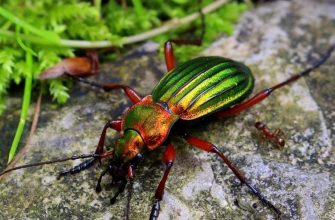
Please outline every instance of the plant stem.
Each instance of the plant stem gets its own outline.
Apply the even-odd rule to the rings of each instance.
[[[144,41],[148,39],[159,35],[173,30],[193,21],[200,17],[200,12],[195,13],[191,14],[182,18],[175,18],[168,21],[163,25],[157,28],[135,35],[127,37],[123,37],[121,41],[123,45]],[[95,41],[75,40],[61,39],[57,46],[69,47],[74,48],[108,48],[116,45],[109,41]],[[207,14],[211,12],[216,10],[229,1],[227,0],[218,0],[214,2],[201,9],[203,14]],[[35,43],[47,45],[52,45],[52,42],[48,41],[44,38],[40,39],[36,37],[22,34],[20,37],[25,40]],[[13,37],[16,34],[10,31],[0,30],[0,35],[6,36],[9,38]]]
[[[25,80],[25,84],[23,101],[20,118],[18,126],[15,135],[14,139],[11,146],[9,154],[8,163],[10,163],[14,157],[20,140],[22,135],[27,116],[27,115],[29,108],[31,96],[32,82],[32,62],[33,62],[32,58],[32,54],[28,51],[26,51],[26,57],[27,71]]]
[[[200,17],[200,12],[195,13],[191,14],[182,18],[174,18],[167,22],[163,25],[159,27],[143,33],[123,38],[122,40],[122,44],[130,44],[146,40],[148,39],[175,29],[181,26],[191,22],[195,20]],[[103,48],[115,46],[109,41],[91,41],[73,40],[69,40],[61,39],[61,45],[66,47],[79,48]],[[227,0],[218,0],[214,2],[201,9],[203,14],[207,14],[219,8],[229,1]]]
[[[22,148],[16,155],[15,157],[6,168],[6,170],[9,169],[13,168],[18,161],[24,156],[25,156],[27,152],[29,152],[32,146],[31,146],[30,142],[35,132],[37,125],[39,119],[41,106],[42,94],[42,88],[41,86],[40,93],[36,102],[35,107],[33,119],[31,125],[30,131],[25,144]],[[1,177],[0,175],[0,179],[1,181]]]
[[[94,5],[97,10],[99,15],[98,15],[100,20],[101,16],[101,0],[94,0]]]
[[[22,19],[17,17],[11,13],[0,6],[0,15],[12,22],[18,26],[22,27],[25,30],[29,31],[34,34],[40,37],[53,43],[54,43],[58,44],[60,39],[56,33],[44,30],[40,30],[36,28],[30,24],[26,22]]]
[[[56,44],[52,42],[49,40],[39,37],[35,36],[36,35],[31,35],[20,33],[20,38],[25,41],[29,41],[29,42],[41,45],[52,45],[61,46],[63,45],[59,45],[59,43]],[[6,30],[0,29],[0,35],[8,38],[9,39],[16,39],[15,37],[16,33],[15,32]]]

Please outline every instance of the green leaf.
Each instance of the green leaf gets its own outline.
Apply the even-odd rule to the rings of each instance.
[[[4,97],[0,95],[0,115],[4,112],[5,108],[5,101]]]
[[[189,2],[189,0],[172,0],[173,2],[181,5],[185,4]]]
[[[52,80],[50,84],[50,93],[52,94],[53,98],[53,100],[56,100],[59,104],[63,104],[69,99],[68,88],[64,86],[62,81],[59,79],[55,79],[57,80]]]
[[[27,66],[25,62],[21,61],[20,61],[15,64],[15,70],[12,75],[12,78],[16,84],[19,84],[24,77],[26,72],[27,73],[29,71]]]
[[[0,6],[0,15],[11,21],[17,25],[28,31],[29,31],[41,37],[50,41],[58,44],[60,42],[60,38],[56,33],[48,31],[42,30],[40,30],[36,28],[30,24],[19,18],[14,15]]]
[[[76,19],[81,19],[85,18],[92,19],[96,19],[99,17],[99,13],[96,8],[91,6],[90,4],[82,2],[76,2],[78,3],[70,4],[57,4],[53,6],[49,13],[49,17],[53,20],[58,22],[62,22],[67,20]]]
[[[5,48],[0,51],[0,64],[2,69],[10,74],[13,72],[13,68],[15,61],[14,63],[16,56],[17,58],[20,54],[20,51],[14,50],[16,49],[9,48]]]

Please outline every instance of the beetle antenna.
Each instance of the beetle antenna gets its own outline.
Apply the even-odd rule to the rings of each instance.
[[[67,158],[51,160],[49,161],[39,162],[37,163],[27,164],[20,166],[15,167],[5,170],[0,173],[0,177],[1,176],[12,171],[20,169],[27,168],[31,167],[44,165],[47,164],[51,164],[55,163],[64,162],[70,160],[74,160],[88,158],[92,158],[90,157],[97,158],[101,158],[101,155],[99,154],[95,154],[89,154],[75,155]]]
[[[309,74],[311,72],[316,69],[320,66],[325,62],[327,61],[327,60],[331,55],[335,48],[335,42],[326,52],[326,53],[322,55],[320,59],[310,67],[306,69],[300,73],[296,75],[295,75],[281,83],[278,84],[272,87],[271,90],[273,91],[286,85],[297,80],[302,77]]]

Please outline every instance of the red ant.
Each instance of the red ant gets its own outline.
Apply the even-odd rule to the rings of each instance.
[[[264,140],[267,140],[276,146],[279,150],[283,150],[284,146],[285,146],[285,142],[284,137],[283,139],[284,134],[282,130],[278,128],[273,132],[267,127],[265,123],[258,121],[255,123],[255,127],[259,130],[261,134],[261,138]]]

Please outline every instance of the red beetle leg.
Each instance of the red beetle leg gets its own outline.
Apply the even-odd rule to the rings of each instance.
[[[121,131],[121,122],[123,122],[119,119],[115,120],[111,120],[106,123],[103,129],[99,139],[98,145],[97,145],[95,153],[97,154],[101,154],[103,153],[103,149],[106,135],[106,132],[108,128],[111,128],[119,132]]]
[[[176,64],[175,63],[175,58],[173,50],[173,46],[172,43],[174,43],[178,45],[195,45],[200,46],[202,43],[202,39],[172,39],[174,40],[169,40],[165,42],[164,49],[165,61],[167,69],[167,71],[169,71],[175,68]]]
[[[131,164],[130,164],[127,169],[127,174],[128,178],[132,180],[134,176],[133,168]]]
[[[209,152],[217,154],[224,162],[237,177],[241,182],[241,183],[246,185],[263,203],[272,209],[278,214],[279,216],[281,212],[270,202],[262,196],[258,190],[256,188],[249,184],[242,172],[220,151],[216,146],[209,142],[195,137],[189,136],[191,135],[185,134],[187,135],[183,135],[183,138],[190,144],[198,148],[206,151]]]
[[[67,74],[67,75],[75,80],[88,85],[95,88],[102,89],[107,92],[110,91],[119,89],[123,89],[126,95],[130,98],[133,103],[135,103],[139,102],[142,98],[131,88],[125,85],[117,84],[111,84],[113,83],[107,84],[102,84],[90,81],[87,80],[81,77],[74,76],[70,74]]]
[[[169,71],[176,67],[172,43],[174,43],[178,45],[195,45],[200,46],[202,43],[205,32],[205,19],[204,14],[200,8],[199,12],[201,17],[201,35],[199,39],[175,39],[169,40],[165,43],[164,48],[165,58],[166,66],[168,71]]]
[[[156,190],[155,197],[155,203],[153,204],[149,220],[154,220],[158,218],[159,213],[160,209],[160,201],[162,200],[164,192],[166,182],[170,171],[174,163],[176,154],[174,146],[170,143],[166,146],[166,148],[163,157],[163,162],[164,162],[166,166],[163,177],[162,178]]]
[[[227,117],[235,115],[247,109],[260,102],[266,98],[274,91],[284,86],[296,81],[302,77],[308,75],[309,73],[317,68],[325,62],[331,55],[331,54],[335,48],[335,44],[333,44],[326,52],[321,58],[318,62],[309,68],[297,74],[296,74],[284,81],[275,85],[260,92],[248,100],[240,104],[238,104],[227,110],[223,110],[215,114],[219,117]]]
[[[124,85],[116,84],[103,84],[102,87],[105,91],[110,91],[118,89],[123,89],[125,93],[133,103],[135,103],[139,102],[142,98],[136,92],[136,91],[129,87]]]
[[[237,114],[247,109],[260,102],[266,98],[271,94],[273,90],[270,88],[271,89],[266,89],[257,94],[248,100],[240,104],[238,104],[229,109],[221,111],[215,114],[220,118],[222,118],[232,116]]]
[[[173,164],[174,163],[176,154],[174,146],[172,144],[168,144],[166,147],[164,154],[162,159],[166,166],[166,168],[163,176],[156,190],[155,197],[157,200],[161,201],[164,193],[165,184],[167,180],[168,175]]]
[[[164,48],[164,52],[165,56],[166,67],[168,71],[172,70],[176,65],[175,64],[175,60],[174,56],[172,43],[171,41],[167,41],[165,44]]]

